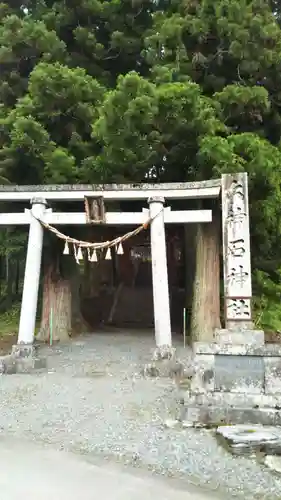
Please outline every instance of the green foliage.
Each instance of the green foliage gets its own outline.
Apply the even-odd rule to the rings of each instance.
[[[0,233],[0,258],[8,255],[14,258],[20,255],[23,249],[27,242],[27,232],[23,232],[21,229],[9,227],[1,230]]]
[[[224,124],[220,121],[216,105],[207,97],[203,96],[199,85],[192,82],[166,82],[156,85],[133,72],[119,78],[116,89],[107,93],[100,112],[100,116],[93,126],[93,137],[99,140],[102,146],[102,152],[99,156],[97,166],[112,176],[129,180],[144,180],[145,174],[154,168],[162,180],[180,180],[201,177],[196,168],[196,158],[201,138],[205,136],[211,137],[217,133],[226,131]]]
[[[263,271],[257,270],[254,275],[254,305],[255,323],[257,327],[267,331],[281,332],[281,307],[280,303],[281,297],[281,269],[279,269],[271,276]]]
[[[136,181],[148,180],[175,181],[206,179],[219,176],[223,172],[248,171],[249,180],[253,267],[263,274],[260,262],[274,259],[281,269],[280,237],[281,203],[280,183],[281,177],[281,50],[280,5],[277,1],[253,0],[203,0],[199,2],[183,0],[83,0],[59,2],[52,0],[25,0],[22,4],[15,1],[0,6],[0,182],[25,183],[58,183]],[[273,314],[279,315],[278,300],[280,275],[276,273],[256,275],[257,296],[263,297],[255,302],[262,313],[262,325],[277,325]],[[0,253],[5,253],[7,247],[0,240]]]
[[[20,307],[21,305],[19,301],[18,303],[14,303],[12,307],[7,311],[0,316],[0,324],[3,325],[3,324],[8,328],[14,327],[16,331],[17,330],[19,318],[20,316]]]
[[[13,178],[16,182],[21,183],[24,174],[25,182],[36,183],[51,182],[55,183],[74,182],[80,177],[79,168],[86,155],[94,153],[96,145],[91,138],[91,124],[97,115],[97,105],[101,103],[104,92],[103,87],[82,68],[72,69],[58,63],[52,64],[40,62],[30,74],[27,91],[24,97],[19,98],[15,106],[2,120],[3,131],[6,138],[3,146],[5,155],[4,160],[10,159]]]

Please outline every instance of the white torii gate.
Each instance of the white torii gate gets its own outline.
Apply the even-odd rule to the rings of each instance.
[[[26,210],[22,213],[0,213],[0,226],[15,225],[29,225],[29,233],[24,282],[18,338],[18,343],[28,346],[33,344],[34,338],[42,255],[44,229],[39,220],[52,225],[78,225],[87,224],[87,218],[85,213],[55,212],[47,208],[47,202],[82,201],[87,197],[96,198],[101,196],[105,200],[148,200],[149,210],[144,208],[142,212],[107,212],[105,219],[106,225],[137,225],[145,223],[149,215],[151,219],[151,244],[152,266],[154,313],[155,335],[156,346],[160,348],[164,346],[169,348],[172,344],[169,295],[166,251],[165,230],[165,223],[208,223],[212,221],[212,210],[194,210],[172,211],[169,206],[164,208],[164,202],[175,199],[188,199],[219,198],[222,184],[227,185],[218,180],[188,183],[124,185],[92,186],[87,185],[39,186],[0,186],[0,202],[7,201],[21,202],[26,201],[31,203],[31,210]],[[239,319],[232,315],[231,320]],[[225,249],[224,259],[227,260]],[[227,219],[226,213],[223,219]]]
[[[137,225],[147,222],[148,216],[152,218],[151,225],[151,243],[154,315],[156,347],[172,345],[171,330],[170,311],[168,281],[165,232],[165,223],[185,223],[212,222],[212,210],[171,211],[169,207],[163,207],[165,201],[163,197],[150,197],[148,201],[150,209],[137,213],[119,213],[111,212],[106,213],[106,223],[113,225]],[[42,198],[32,198],[32,210],[27,210],[22,214],[0,214],[0,223],[30,224],[26,263],[20,320],[18,339],[18,343],[33,344],[35,327],[42,253],[44,229],[38,219],[51,225],[57,225],[74,224],[79,225],[87,223],[85,213],[55,213],[46,208],[47,201]]]

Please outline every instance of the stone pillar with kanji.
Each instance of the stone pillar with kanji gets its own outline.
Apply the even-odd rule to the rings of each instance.
[[[247,173],[243,172],[242,173],[222,175],[222,215],[223,249],[224,289],[225,325],[226,329],[252,329],[252,314],[251,307],[252,291],[251,268],[250,240],[249,219],[248,186]]]

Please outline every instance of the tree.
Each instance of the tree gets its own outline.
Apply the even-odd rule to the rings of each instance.
[[[100,182],[156,180],[163,181],[191,181],[218,177],[222,172],[246,170],[249,174],[252,250],[254,267],[257,271],[254,285],[257,294],[268,297],[271,304],[279,303],[278,270],[281,266],[280,239],[280,166],[281,104],[280,83],[281,37],[279,3],[262,0],[203,0],[199,2],[192,0],[85,0],[74,3],[68,0],[64,2],[25,0],[24,4],[13,1],[0,8],[0,163],[1,175],[11,182]],[[207,247],[203,240],[210,237],[200,227],[197,236],[197,252],[205,266],[196,265],[198,276],[210,276],[213,267],[217,277],[217,267],[199,250]],[[206,282],[201,278],[196,301],[201,312],[206,299]],[[193,310],[193,316],[204,317],[199,310]],[[275,261],[274,269],[267,263]]]

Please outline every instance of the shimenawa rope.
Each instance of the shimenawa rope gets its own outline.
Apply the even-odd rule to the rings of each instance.
[[[149,218],[145,223],[138,227],[134,230],[129,232],[110,241],[95,243],[76,239],[68,236],[60,232],[56,228],[36,217],[32,214],[35,219],[46,229],[53,233],[60,239],[64,240],[66,245],[64,253],[69,254],[68,244],[72,244],[74,249],[74,255],[77,262],[83,258],[83,255],[81,255],[81,249],[84,248],[88,250],[88,256],[89,260],[97,260],[95,257],[90,259],[89,252],[90,250],[94,250],[94,253],[97,250],[108,249],[114,247],[119,247],[119,252],[117,249],[117,253],[122,254],[123,252],[122,247],[122,243],[128,239],[139,234],[142,230],[147,229],[148,225],[165,209],[163,208],[154,216]]]

